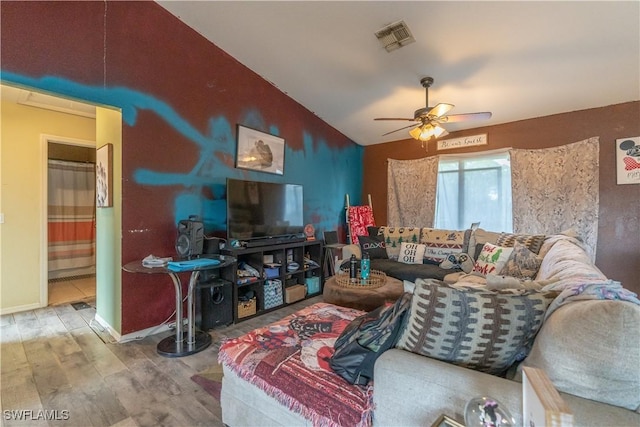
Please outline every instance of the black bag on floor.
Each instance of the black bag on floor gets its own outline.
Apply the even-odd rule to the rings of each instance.
[[[410,306],[412,293],[405,293],[392,305],[379,307],[370,312],[356,318],[348,325],[335,342],[334,347],[335,351],[330,360],[330,367],[339,375],[352,384],[366,385],[373,377],[374,364],[378,356],[395,345],[400,336],[404,317]]]

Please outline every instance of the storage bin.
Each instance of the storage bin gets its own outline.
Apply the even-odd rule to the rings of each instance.
[[[305,279],[306,286],[307,284],[307,289],[309,294],[314,294],[320,292],[320,278],[318,277],[309,277]]]
[[[247,317],[256,314],[256,309],[257,305],[255,296],[248,301],[238,301],[238,318]]]
[[[284,304],[283,295],[282,284],[281,280],[277,279],[274,279],[265,281],[264,290],[264,308],[269,309]]]
[[[280,270],[279,267],[265,267],[264,270],[267,279],[277,278],[280,274]]]
[[[298,284],[286,288],[285,292],[286,296],[286,303],[290,303],[298,301],[304,299],[306,295],[306,286]]]

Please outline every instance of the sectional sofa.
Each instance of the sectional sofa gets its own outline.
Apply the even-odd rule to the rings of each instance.
[[[443,414],[462,422],[465,403],[475,396],[490,396],[502,402],[514,417],[516,425],[523,425],[521,367],[526,366],[537,367],[545,371],[572,411],[576,426],[640,426],[640,301],[618,283],[606,278],[594,264],[579,240],[567,235],[544,236],[542,242],[518,238],[531,248],[539,244],[536,256],[539,262],[534,276],[527,279],[509,280],[499,273],[505,269],[484,275],[454,271],[448,286],[444,281],[416,277],[413,282],[407,280],[408,291],[413,284],[412,309],[397,347],[382,354],[376,362],[374,381],[365,392],[371,394],[372,405],[358,425],[401,426],[429,426]],[[436,304],[422,313],[461,304],[447,299],[459,291],[467,295],[474,291],[480,298],[493,298],[496,293],[503,299],[520,298],[535,294],[538,299],[532,306],[534,315],[528,323],[536,325],[519,351],[511,351],[499,363],[511,363],[509,369],[497,373],[488,366],[477,366],[459,354],[447,356],[443,350],[410,339],[417,322],[412,323],[429,289]],[[239,374],[222,359],[224,374],[221,398],[223,422],[231,427],[245,425],[345,425],[337,412],[320,417],[301,406],[293,392],[283,400],[266,387],[257,388],[247,372]],[[476,233],[469,233],[466,248],[487,244],[480,241],[489,236],[481,230]],[[530,265],[524,262],[516,268],[520,274],[531,274]],[[544,308],[539,310],[540,295],[544,295]],[[481,340],[482,330],[478,336],[464,339]],[[236,343],[235,350],[246,343]],[[489,364],[498,359],[489,357]],[[511,244],[518,240],[511,236]],[[283,395],[288,390],[277,390]],[[443,311],[444,318],[451,313]]]

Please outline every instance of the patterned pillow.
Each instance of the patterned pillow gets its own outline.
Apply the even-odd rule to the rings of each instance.
[[[420,228],[398,227],[387,227],[383,226],[379,228],[378,233],[384,236],[388,258],[397,260],[399,255],[402,242],[415,243],[419,243],[420,237]]]
[[[510,292],[489,291],[475,288],[457,289],[433,279],[417,279],[411,305],[411,310],[404,330],[396,347],[412,352],[492,374],[502,373],[515,363],[525,358],[542,323],[547,308],[557,294],[547,294],[535,292],[529,292],[518,294]]]
[[[422,264],[425,251],[425,245],[412,243],[407,243],[403,242],[401,245],[398,261],[403,263],[410,264]]]
[[[530,250],[522,243],[516,241],[513,250],[506,263],[499,274],[505,276],[510,276],[521,279],[534,279],[542,262],[542,258],[538,256]]]
[[[386,250],[386,247],[383,236],[359,236],[359,244],[363,255],[365,252],[369,254],[370,259],[387,259],[388,257]]]
[[[466,253],[459,253],[455,254],[449,254],[445,259],[439,266],[444,269],[452,269],[454,268],[459,269],[466,273],[470,273],[473,269],[474,265],[473,259]]]
[[[509,258],[513,249],[513,248],[500,247],[486,242],[477,258],[473,271],[481,274],[485,276],[489,274],[496,274],[501,271]]]
[[[449,254],[461,253],[465,251],[465,231],[448,230],[428,228],[421,228],[420,243],[425,244],[426,248],[425,255],[425,260],[431,263],[439,264],[445,260]],[[468,245],[468,235],[466,240]],[[471,231],[469,230],[469,236]]]
[[[522,243],[530,250],[536,254],[538,254],[543,243],[546,237],[545,235],[533,235],[521,234],[501,233],[496,242],[496,246],[509,247],[513,247],[516,241]]]

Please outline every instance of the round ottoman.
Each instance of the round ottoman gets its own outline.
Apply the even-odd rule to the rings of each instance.
[[[403,281],[387,276],[384,285],[380,287],[369,289],[365,286],[361,287],[344,287],[339,285],[334,275],[325,282],[323,290],[323,298],[324,302],[365,311],[370,311],[382,305],[386,302],[395,302],[403,293]]]

